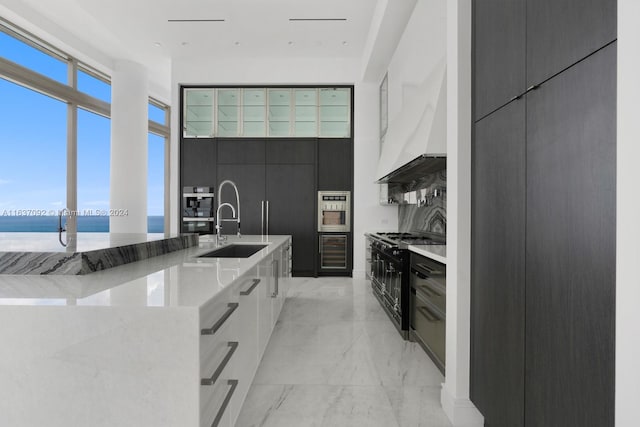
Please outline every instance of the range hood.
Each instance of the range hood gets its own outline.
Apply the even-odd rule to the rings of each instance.
[[[419,156],[395,170],[379,179],[376,183],[381,184],[404,184],[412,182],[422,178],[426,175],[434,173],[446,169],[446,155],[438,155],[424,154]]]

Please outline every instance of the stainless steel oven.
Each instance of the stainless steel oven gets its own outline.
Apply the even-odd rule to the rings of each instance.
[[[318,232],[350,232],[350,216],[351,204],[349,191],[318,191]]]

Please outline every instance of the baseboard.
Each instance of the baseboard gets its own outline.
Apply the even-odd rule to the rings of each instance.
[[[484,427],[484,418],[472,402],[467,398],[462,399],[456,398],[450,394],[443,383],[441,391],[441,404],[444,411],[454,427]]]

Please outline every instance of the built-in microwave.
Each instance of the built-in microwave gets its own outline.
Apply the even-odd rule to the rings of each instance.
[[[350,191],[318,191],[318,232],[350,232],[350,209],[351,205],[350,196]]]

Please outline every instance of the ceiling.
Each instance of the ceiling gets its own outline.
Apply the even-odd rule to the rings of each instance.
[[[79,47],[80,52],[101,62],[128,59],[144,64],[156,81],[170,80],[172,61],[202,57],[215,58],[321,58],[325,57],[359,59],[363,62],[370,61],[372,45],[386,38],[377,33],[389,9],[404,10],[404,18],[396,23],[398,13],[391,14],[394,27],[403,28],[416,0],[145,0],[3,0],[4,7],[16,13],[34,28],[63,42],[63,46]]]

